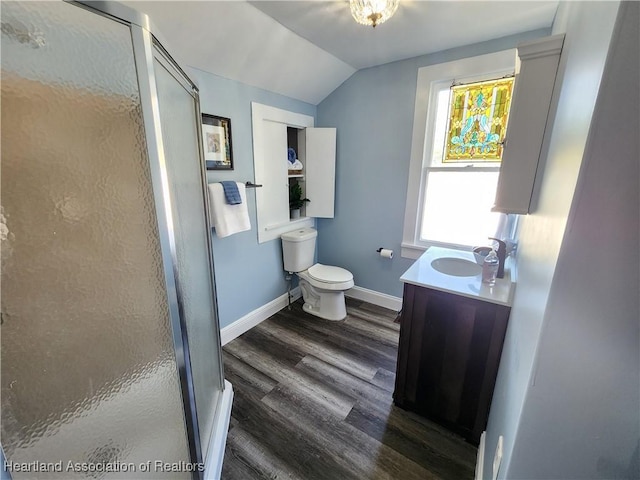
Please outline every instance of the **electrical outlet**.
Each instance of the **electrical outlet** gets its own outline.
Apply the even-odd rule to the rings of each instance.
[[[497,480],[498,473],[502,458],[503,454],[503,435],[499,435],[493,462],[493,471],[492,480]]]

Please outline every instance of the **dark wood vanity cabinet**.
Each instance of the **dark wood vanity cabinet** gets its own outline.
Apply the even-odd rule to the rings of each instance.
[[[416,412],[437,422],[464,436],[468,441],[477,445],[481,434],[485,430],[509,315],[510,307],[464,297],[405,283],[403,302],[394,401],[399,407]]]

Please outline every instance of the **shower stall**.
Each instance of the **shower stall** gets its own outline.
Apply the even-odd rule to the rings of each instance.
[[[216,478],[220,471],[232,396],[231,386],[223,378],[200,123],[198,89],[158,41],[147,16],[114,2],[28,2],[2,2],[1,83],[1,180],[0,203],[1,277],[1,442],[9,475],[16,478]]]

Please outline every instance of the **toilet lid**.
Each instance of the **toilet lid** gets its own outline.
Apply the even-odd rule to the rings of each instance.
[[[310,277],[321,282],[332,283],[339,283],[351,281],[353,277],[352,273],[345,269],[338,267],[319,264],[315,264],[307,270]]]

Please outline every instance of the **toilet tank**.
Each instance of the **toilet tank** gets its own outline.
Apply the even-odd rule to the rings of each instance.
[[[304,228],[293,231],[281,235],[283,255],[284,270],[290,272],[300,272],[306,270],[314,264],[315,250],[317,231],[312,228]]]

